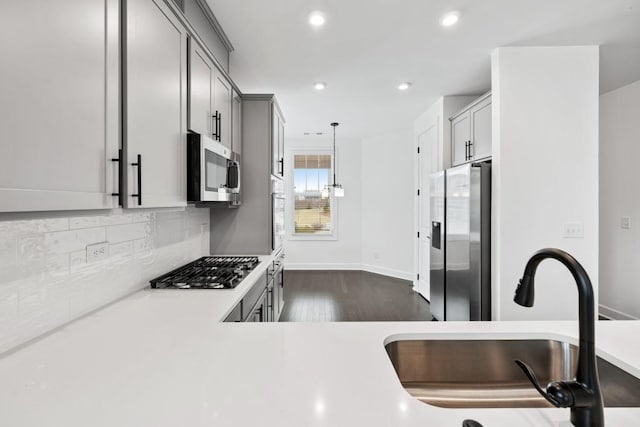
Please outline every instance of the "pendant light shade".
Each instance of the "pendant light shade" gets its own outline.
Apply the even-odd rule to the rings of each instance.
[[[328,198],[333,190],[334,197],[344,197],[344,189],[341,184],[338,184],[336,180],[337,173],[336,170],[336,128],[340,123],[334,122],[330,124],[333,128],[333,183],[325,186],[322,192],[322,198]]]

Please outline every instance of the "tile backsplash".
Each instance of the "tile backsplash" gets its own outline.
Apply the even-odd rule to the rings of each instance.
[[[61,216],[50,218],[0,220],[0,353],[8,350],[74,319],[148,285],[149,280],[195,258],[209,253],[209,210],[189,207],[183,210],[148,210],[132,212],[119,210],[104,214]],[[106,242],[108,249],[105,258],[87,262],[87,245]]]

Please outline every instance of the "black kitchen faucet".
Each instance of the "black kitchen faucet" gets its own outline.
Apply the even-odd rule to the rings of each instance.
[[[594,296],[591,282],[586,272],[579,262],[569,254],[559,249],[548,248],[537,251],[529,260],[526,265],[523,277],[520,281],[515,293],[514,301],[521,306],[532,307],[534,303],[534,277],[538,266],[543,259],[551,258],[560,262],[569,269],[578,286],[579,302],[579,352],[575,379],[571,381],[553,381],[548,384],[545,392],[539,384],[532,369],[519,359],[515,361],[524,372],[539,393],[548,401],[556,407],[571,408],[571,423],[577,427],[600,427],[604,426],[603,400],[600,388],[596,363],[595,346],[595,327]]]

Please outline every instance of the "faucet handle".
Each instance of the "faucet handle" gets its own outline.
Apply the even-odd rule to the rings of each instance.
[[[541,388],[532,368],[520,360],[513,360],[520,367],[534,387],[546,400],[556,407],[565,408],[575,406],[575,397],[570,384],[565,382],[552,382],[547,385],[546,391]]]

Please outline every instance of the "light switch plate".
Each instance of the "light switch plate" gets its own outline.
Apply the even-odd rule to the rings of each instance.
[[[86,250],[86,255],[87,263],[92,263],[104,259],[108,257],[108,242],[101,242],[90,245],[87,245]]]
[[[563,229],[563,238],[584,238],[584,224],[581,222],[572,222],[568,223],[565,223]]]
[[[622,216],[620,222],[620,227],[623,229],[631,229],[631,217],[626,216]]]

